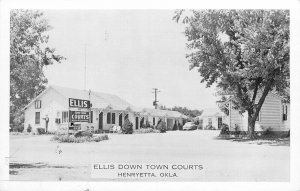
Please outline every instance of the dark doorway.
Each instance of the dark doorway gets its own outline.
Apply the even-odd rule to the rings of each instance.
[[[136,117],[135,122],[135,128],[138,129],[139,123],[139,119],[140,118]]]
[[[219,130],[222,126],[222,118],[220,116],[218,119],[218,128]]]
[[[103,112],[100,112],[99,117],[99,130],[103,130]]]
[[[140,121],[140,128],[143,128],[144,124],[144,117],[142,117]]]
[[[122,116],[123,116],[121,112],[119,115],[119,126],[122,127]]]
[[[203,129],[203,119],[200,119],[199,123],[200,129]]]

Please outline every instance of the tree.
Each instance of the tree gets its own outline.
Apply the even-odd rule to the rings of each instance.
[[[125,134],[132,134],[133,132],[133,125],[131,121],[127,118],[127,120],[126,118],[122,127],[122,132]]]
[[[45,89],[45,85],[47,81],[43,71],[44,66],[51,65],[56,62],[60,62],[66,58],[55,54],[55,49],[47,46],[47,44],[50,36],[45,33],[51,29],[51,28],[46,19],[43,18],[43,13],[38,11],[26,10],[12,10],[10,14],[10,124],[15,127],[21,127],[24,119],[21,109],[25,106],[37,95]]]
[[[216,101],[220,104],[218,106],[221,111],[226,115],[229,116],[229,110],[228,108],[229,104],[225,102],[229,101],[228,100],[228,98],[226,96],[222,95],[219,101]]]
[[[190,69],[197,68],[202,78],[201,82],[206,82],[207,88],[216,83],[218,88],[231,93],[231,100],[234,105],[241,113],[248,112],[248,134],[251,139],[255,136],[254,131],[255,121],[264,102],[266,97],[270,91],[275,91],[282,94],[289,85],[289,21],[289,10],[191,10],[191,14],[187,16],[183,16],[185,10],[177,10],[173,19],[178,22],[183,17],[182,22],[186,24],[185,31],[185,35],[188,41],[187,46],[190,51],[187,55],[188,60],[190,63]],[[262,94],[259,98],[257,96],[259,92]],[[255,104],[255,99],[259,99],[257,104]]]
[[[177,111],[189,117],[193,118],[201,115],[203,111],[202,109],[201,111],[196,109],[192,110],[185,107],[180,107],[176,106],[172,108],[173,111]]]

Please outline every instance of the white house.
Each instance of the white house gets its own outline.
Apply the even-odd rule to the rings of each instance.
[[[290,104],[286,100],[274,93],[270,92],[267,96],[262,106],[258,117],[256,121],[255,128],[256,131],[260,131],[264,130],[268,128],[272,131],[290,131]],[[229,100],[228,104],[229,106],[229,123],[230,131],[234,131],[237,126],[239,131],[248,131],[248,116],[247,112],[241,114],[236,110],[232,108],[232,104]],[[261,96],[259,91],[255,102],[257,104]]]
[[[135,129],[139,129],[147,122],[151,125],[156,125],[159,119],[164,120],[169,128],[170,129],[176,123],[182,123],[182,120],[187,117],[176,111],[158,110],[143,108],[138,108],[130,104],[116,95],[91,91],[92,92],[87,91],[62,87],[56,86],[50,86],[30,102],[23,110],[25,115],[24,127],[25,131],[29,125],[35,130],[38,128],[45,128],[46,124],[44,119],[47,115],[49,119],[48,127],[48,131],[66,131],[70,125],[69,118],[69,110],[81,111],[86,109],[69,108],[69,98],[89,100],[92,105],[88,111],[90,114],[89,122],[76,122],[82,129],[91,128],[95,130],[99,130],[108,131],[113,126],[122,126],[122,125],[127,117],[133,124]]]
[[[220,129],[223,123],[228,123],[228,117],[222,112],[219,109],[215,108],[206,108],[208,109],[204,109],[202,115],[197,117],[197,120],[199,120],[200,125],[203,129],[207,129],[210,127],[212,127],[214,129]]]

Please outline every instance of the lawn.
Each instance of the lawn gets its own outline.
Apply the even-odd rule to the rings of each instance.
[[[132,163],[192,163],[203,164],[205,171],[205,175],[200,179],[192,179],[198,181],[289,181],[289,165],[290,147],[286,144],[268,144],[268,142],[242,141],[242,142],[229,140],[215,139],[220,131],[179,131],[163,133],[122,135],[124,134],[109,134],[109,140],[99,142],[81,143],[59,143],[50,141],[52,135],[33,136],[22,138],[16,138],[11,135],[10,144],[10,180],[60,181],[59,180],[67,181],[78,180],[87,181],[99,181],[96,179],[92,179],[90,175],[90,166],[92,162],[110,163],[114,162],[119,163],[123,162]],[[174,179],[175,180],[184,181],[187,179]]]

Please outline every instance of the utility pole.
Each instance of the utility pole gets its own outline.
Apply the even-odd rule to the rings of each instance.
[[[157,93],[162,92],[160,91],[156,88],[153,88],[154,92],[151,92],[155,94],[155,99],[153,103],[153,104],[155,107],[156,110],[158,105],[157,103],[158,101],[157,98]]]
[[[86,45],[85,43],[84,48],[85,61],[84,74],[84,90],[86,90]]]

